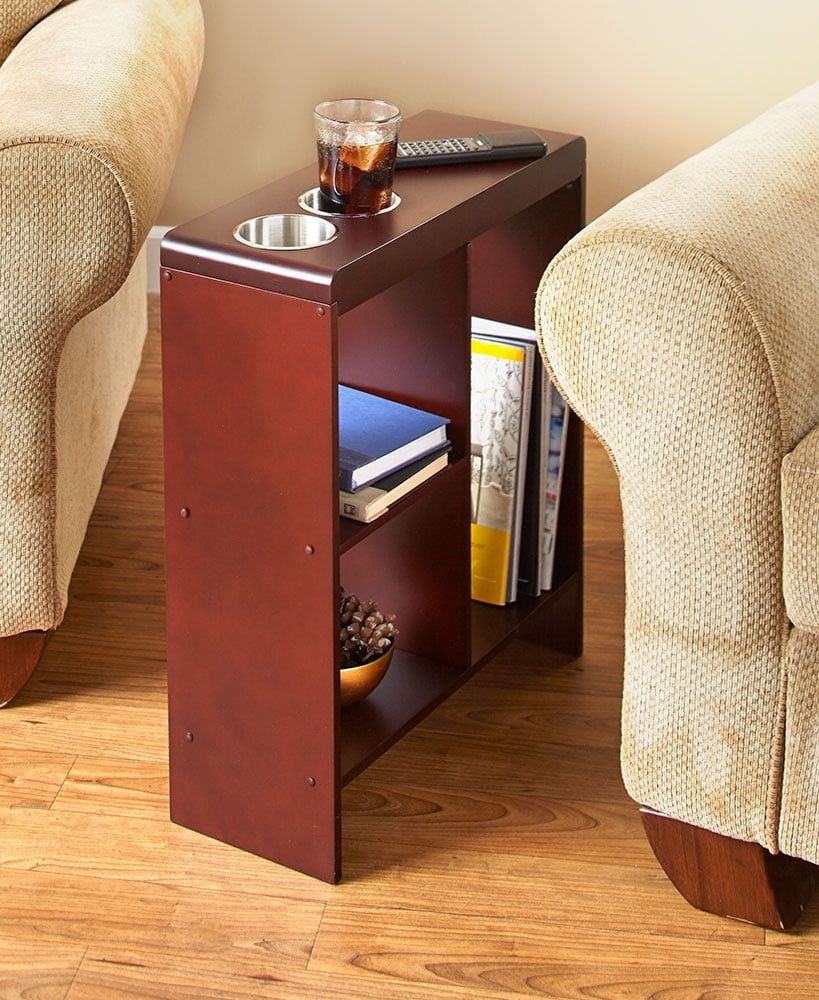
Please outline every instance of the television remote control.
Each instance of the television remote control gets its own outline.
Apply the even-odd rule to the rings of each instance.
[[[538,158],[546,153],[547,145],[540,135],[528,128],[506,131],[481,133],[471,137],[399,141],[397,148],[396,168],[425,167],[475,163],[489,161]]]

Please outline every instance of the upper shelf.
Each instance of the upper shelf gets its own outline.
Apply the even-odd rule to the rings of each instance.
[[[328,304],[335,303],[343,313],[410,274],[423,261],[436,259],[466,243],[581,176],[586,152],[583,138],[538,129],[548,143],[548,153],[541,159],[431,168],[404,169],[396,173],[395,189],[402,199],[399,209],[379,216],[351,218],[332,217],[339,229],[338,239],[317,248],[295,251],[272,251],[253,248],[235,241],[232,230],[242,221],[262,215],[283,212],[298,212],[297,197],[317,184],[317,166],[312,165],[169,232],[162,242],[161,265]],[[425,111],[408,119],[401,128],[402,139],[474,134],[483,130],[517,127],[510,123]]]
[[[383,515],[371,522],[361,522],[344,517],[339,517],[340,526],[339,537],[339,552],[344,553],[384,525],[410,508],[430,494],[441,488],[451,476],[468,475],[467,460],[463,458],[451,463],[390,507]]]

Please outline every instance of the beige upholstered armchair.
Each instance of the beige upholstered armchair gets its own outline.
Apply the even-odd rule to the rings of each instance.
[[[655,853],[679,889],[699,907],[777,927],[794,921],[809,894],[814,869],[797,858],[819,863],[819,85],[793,97],[625,200],[582,232],[550,264],[538,292],[537,313],[543,354],[569,403],[605,442],[619,476],[624,517],[627,606],[621,765],[629,794],[646,808],[644,823]]]
[[[137,370],[146,329],[145,264],[140,251],[166,191],[199,72],[203,45],[202,16],[197,0],[0,0],[0,677],[0,706],[12,698],[34,669],[47,633],[61,623],[70,579],[122,413]]]

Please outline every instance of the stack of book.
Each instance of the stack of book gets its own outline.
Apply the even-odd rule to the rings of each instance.
[[[369,523],[386,513],[390,506],[446,467],[451,446],[446,434],[448,419],[392,400],[339,384],[338,398],[339,420],[339,510],[342,516]]]
[[[471,459],[472,463],[472,598],[499,606],[516,601],[519,593],[533,596],[552,588],[557,521],[568,426],[566,405],[546,373],[537,349],[535,331],[474,317],[472,327]]]

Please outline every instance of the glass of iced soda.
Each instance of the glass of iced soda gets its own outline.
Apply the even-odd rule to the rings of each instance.
[[[315,112],[320,184],[320,207],[322,211],[341,214],[372,214],[391,206],[396,150],[401,117],[398,107],[383,101],[367,99],[343,99],[323,102],[316,107]]]

